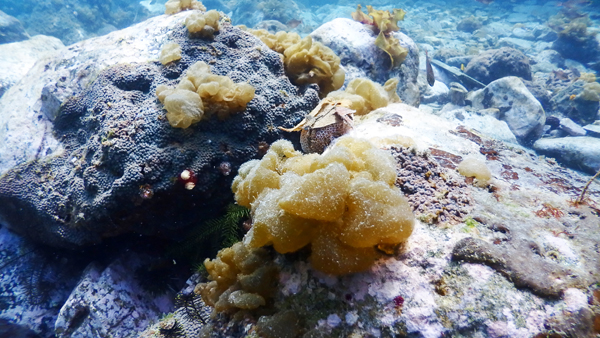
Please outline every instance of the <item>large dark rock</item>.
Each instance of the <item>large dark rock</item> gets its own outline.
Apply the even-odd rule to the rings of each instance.
[[[33,239],[53,246],[70,247],[96,243],[105,238],[129,232],[168,235],[198,220],[230,199],[230,182],[240,164],[256,156],[261,142],[271,142],[283,136],[276,126],[293,126],[318,103],[318,95],[315,87],[298,88],[291,84],[285,74],[280,56],[266,48],[257,38],[225,23],[214,40],[190,39],[184,26],[175,23],[168,39],[179,44],[184,52],[181,61],[166,67],[157,62],[116,64],[100,72],[91,84],[59,104],[51,132],[64,149],[50,156],[20,164],[0,177],[0,214],[14,230]],[[194,125],[187,129],[177,129],[170,126],[165,117],[165,111],[154,95],[158,84],[176,85],[189,66],[198,61],[207,61],[214,73],[228,76],[236,82],[248,82],[256,88],[256,96],[248,105],[246,110],[223,121],[214,118]],[[185,168],[197,173],[197,187],[188,192],[176,179]],[[230,176],[225,176],[218,166],[226,162],[234,169]]]
[[[503,77],[510,76],[517,76],[527,80],[532,80],[530,64],[528,58],[521,52],[513,48],[507,47],[486,51],[471,59],[464,72],[468,75],[486,84]]]

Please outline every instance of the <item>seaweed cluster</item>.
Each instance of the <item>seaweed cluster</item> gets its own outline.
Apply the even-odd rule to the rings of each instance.
[[[400,45],[399,40],[392,35],[392,33],[400,30],[397,24],[398,20],[403,20],[406,13],[403,9],[393,9],[392,11],[376,10],[371,6],[367,6],[368,15],[363,12],[359,3],[356,11],[352,13],[352,18],[357,21],[372,27],[377,35],[375,45],[389,55],[391,63],[391,68],[396,67],[403,63],[408,54],[408,50]]]

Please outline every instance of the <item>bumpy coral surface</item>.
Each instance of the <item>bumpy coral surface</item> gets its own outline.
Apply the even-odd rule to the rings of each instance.
[[[322,155],[311,154],[303,156],[293,148],[290,142],[281,140],[273,144],[261,161],[253,160],[243,165],[234,181],[232,189],[239,204],[252,207],[253,227],[243,240],[250,248],[271,245],[280,253],[294,252],[310,244],[312,252],[310,259],[314,268],[327,273],[338,275],[362,271],[370,267],[379,255],[374,246],[381,245],[392,246],[405,242],[412,232],[414,220],[410,207],[401,192],[395,187],[396,173],[393,158],[386,152],[378,149],[368,141],[342,136],[334,146]]]

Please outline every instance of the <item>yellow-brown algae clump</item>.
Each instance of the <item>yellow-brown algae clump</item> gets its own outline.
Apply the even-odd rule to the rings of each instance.
[[[391,103],[402,102],[397,94],[396,89],[399,82],[398,78],[389,79],[383,86],[369,79],[363,78],[356,78],[349,82],[344,91],[335,91],[328,94],[326,98],[339,101],[344,106],[355,111],[355,115],[364,115],[376,109],[384,107]]]
[[[213,38],[215,32],[219,31],[219,22],[220,16],[217,10],[211,10],[204,13],[195,12],[191,14],[186,18],[185,23],[189,33],[193,35],[197,35],[204,38]]]
[[[197,10],[206,11],[206,7],[200,2],[196,0],[169,0],[165,5],[165,14],[174,14],[186,10]]]
[[[314,83],[319,85],[321,95],[324,96],[331,91],[339,89],[343,85],[345,78],[345,72],[340,66],[340,58],[329,48],[318,42],[313,42],[312,37],[308,36],[297,43],[285,49],[284,53],[284,65],[288,76],[292,82],[298,85]]]
[[[204,264],[209,275],[210,282],[196,285],[195,293],[200,294],[206,304],[215,308],[217,312],[228,311],[252,310],[265,305],[275,292],[274,288],[277,277],[278,271],[265,249],[259,248],[249,249],[243,243],[239,242],[230,247],[220,250],[215,260],[206,259]]]
[[[169,63],[180,60],[182,56],[181,53],[181,47],[176,43],[166,43],[161,50],[159,60],[161,64],[166,65]]]
[[[192,124],[198,122],[206,116],[216,115],[221,119],[227,119],[231,114],[243,111],[246,107],[247,103],[254,98],[255,91],[254,87],[247,83],[234,83],[229,77],[216,75],[211,73],[209,65],[201,61],[189,67],[185,76],[175,88],[170,88],[164,85],[157,86],[156,95],[167,111],[167,118],[171,126],[178,128],[187,128]]]
[[[281,140],[274,143],[261,161],[254,160],[243,165],[233,183],[232,187],[237,203],[252,208],[253,225],[243,241],[251,249],[271,244],[278,253],[294,252],[310,243],[312,252],[310,259],[314,268],[329,274],[339,275],[363,271],[369,268],[379,256],[375,248],[379,245],[397,245],[406,241],[412,232],[414,224],[414,217],[406,199],[394,184],[396,180],[395,162],[390,154],[377,148],[366,140],[343,136],[322,155],[313,154],[303,155],[295,150],[289,141]]]
[[[466,177],[473,177],[477,180],[476,185],[482,187],[487,186],[492,177],[491,173],[484,162],[480,160],[472,158],[466,158],[458,165],[457,169],[460,174]]]

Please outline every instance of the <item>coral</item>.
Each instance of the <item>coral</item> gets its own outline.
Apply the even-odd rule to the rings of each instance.
[[[281,140],[274,143],[261,161],[254,160],[242,165],[232,187],[238,204],[252,207],[253,225],[243,240],[251,249],[271,244],[278,253],[294,252],[310,244],[312,252],[310,259],[314,268],[329,274],[340,275],[362,271],[369,268],[379,255],[374,246],[381,245],[397,245],[406,241],[412,231],[414,220],[410,207],[401,192],[394,186],[396,175],[394,160],[389,154],[367,141],[343,136],[323,155],[312,154],[302,155],[296,151],[289,141]]]
[[[239,241],[231,247],[220,250],[215,260],[206,259],[204,264],[209,275],[210,282],[197,285],[194,292],[201,295],[206,304],[215,308],[217,312],[227,311],[252,310],[267,304],[267,300],[273,296],[278,271],[275,265],[269,258],[268,252],[262,248],[249,248]]]
[[[395,91],[399,81],[398,78],[389,79],[383,86],[369,79],[361,78],[357,78],[350,81],[344,91],[335,91],[328,94],[328,98],[340,101],[342,105],[350,109],[355,110],[355,115],[364,115],[376,109],[384,107],[391,103],[402,102]]]
[[[196,35],[205,38],[213,38],[215,32],[219,31],[219,22],[220,16],[218,11],[214,10],[211,10],[204,13],[195,12],[191,14],[186,18],[185,23],[189,33],[192,35]]]
[[[211,73],[209,65],[201,60],[189,67],[186,75],[174,89],[161,85],[157,87],[156,94],[167,110],[167,119],[172,126],[178,128],[187,128],[192,124],[198,122],[206,115],[210,116],[215,114],[222,120],[226,119],[233,113],[244,111],[247,103],[254,98],[254,87],[246,83],[234,83],[229,77],[216,75]]]
[[[168,0],[165,5],[165,14],[174,14],[186,10],[197,10],[206,11],[206,7],[200,2],[196,0]]]
[[[391,64],[391,68],[396,67],[403,63],[408,53],[408,49],[401,46],[398,39],[394,37],[391,33],[400,30],[397,24],[398,20],[403,20],[406,13],[403,9],[393,9],[392,12],[381,10],[376,10],[371,6],[367,6],[368,15],[362,12],[360,3],[356,11],[351,14],[353,19],[367,25],[372,25],[376,34],[378,35],[374,44],[389,55]]]
[[[460,163],[457,168],[458,172],[462,175],[466,177],[473,177],[477,180],[476,185],[483,187],[487,185],[492,178],[490,170],[487,167],[484,162],[473,158],[467,158]]]
[[[166,43],[161,50],[159,60],[161,64],[166,65],[172,62],[177,61],[181,59],[181,47],[176,43]]]
[[[292,45],[284,50],[284,65],[288,76],[293,83],[299,85],[315,83],[319,85],[321,95],[323,96],[332,91],[338,89],[343,85],[345,77],[345,72],[340,66],[340,58],[329,48],[318,42],[313,42],[312,37],[307,36],[296,44]]]

